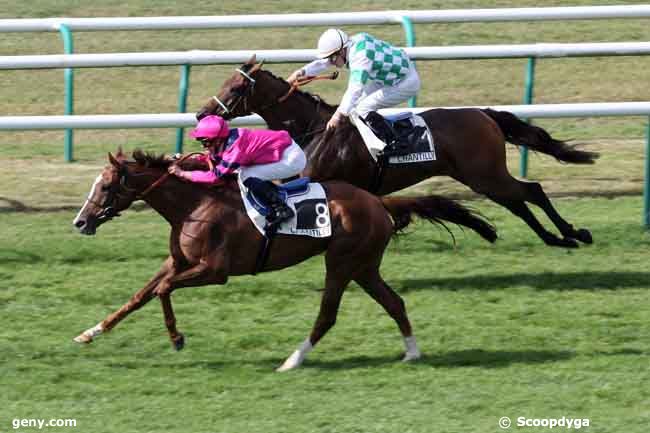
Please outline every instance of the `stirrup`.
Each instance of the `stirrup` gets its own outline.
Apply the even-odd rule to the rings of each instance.
[[[285,205],[277,205],[271,207],[269,213],[266,218],[266,228],[267,232],[270,231],[275,232],[283,222],[291,219],[295,214],[293,210],[289,206]]]
[[[409,149],[407,144],[403,143],[398,143],[393,141],[385,147],[381,153],[384,157],[397,156],[401,156],[409,154]]]
[[[273,211],[275,217],[279,222],[283,222],[292,218],[296,214],[287,204],[285,204],[274,206]]]

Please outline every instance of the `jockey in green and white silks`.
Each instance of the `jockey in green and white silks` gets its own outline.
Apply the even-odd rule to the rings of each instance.
[[[331,66],[341,67],[347,66],[350,70],[348,87],[336,112],[328,124],[328,128],[336,126],[342,116],[347,116],[353,111],[365,118],[369,112],[382,108],[392,107],[417,94],[420,88],[420,79],[413,63],[403,50],[395,47],[366,33],[361,33],[348,37],[346,33],[338,29],[328,29],[320,38],[318,44],[318,59],[304,66],[290,75],[287,81],[292,82],[303,76],[317,75]]]

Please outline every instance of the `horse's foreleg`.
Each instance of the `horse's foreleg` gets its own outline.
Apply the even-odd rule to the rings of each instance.
[[[85,331],[73,340],[79,343],[89,343],[97,336],[102,333],[110,331],[114,327],[130,313],[140,308],[155,296],[154,290],[164,278],[168,274],[173,270],[173,260],[170,256],[165,262],[157,274],[141,289],[132,296],[131,299],[118,310],[110,315],[96,326]]]
[[[331,276],[329,271],[326,280],[326,285],[321,302],[320,310],[317,319],[310,335],[285,361],[276,371],[281,372],[293,369],[301,365],[306,356],[331,327],[335,324],[338,311],[343,293],[350,279],[343,279]]]
[[[179,332],[176,328],[176,321],[172,306],[170,294],[159,295],[165,319],[165,324],[168,330],[169,336],[172,342],[173,347],[178,351],[184,347],[185,340],[183,334]]]
[[[218,261],[206,262],[201,261],[198,265],[165,279],[155,290],[161,302],[166,325],[173,347],[177,350],[183,349],[185,342],[185,338],[183,334],[176,329],[176,320],[171,300],[171,292],[177,288],[192,286],[199,286],[209,284],[224,284],[227,280],[227,273],[221,270],[224,269],[223,262]]]

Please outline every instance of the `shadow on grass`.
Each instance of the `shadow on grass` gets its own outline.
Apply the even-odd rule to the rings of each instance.
[[[436,354],[423,354],[421,359],[408,365],[417,367],[454,368],[464,367],[497,368],[504,368],[514,364],[539,364],[565,361],[573,358],[577,355],[571,351],[540,351],[536,350],[514,351],[492,351],[480,349],[470,349]],[[147,368],[173,368],[223,371],[230,369],[234,366],[247,366],[259,372],[272,372],[284,362],[284,358],[259,358],[261,359],[219,360],[208,360],[182,361],[150,362],[146,364]],[[321,361],[315,353],[305,361],[301,369],[313,369],[330,371],[374,368],[393,365],[397,366],[402,365],[401,359],[402,355],[373,357],[367,356],[354,356],[341,359]],[[611,352],[597,351],[590,354],[583,354],[591,357],[612,356],[647,356],[642,350],[630,348]],[[123,361],[112,361],[106,364],[112,369],[121,370],[140,369],[144,365],[138,361]]]
[[[2,248],[0,250],[0,263],[4,263],[7,264],[11,263],[20,264],[33,264],[41,262],[44,260],[42,256],[28,252]]]
[[[535,364],[568,360],[574,357],[574,353],[567,351],[488,351],[480,349],[456,351],[439,354],[424,354],[421,359],[409,365],[442,368],[473,367],[492,368],[506,367],[512,364]],[[149,368],[161,368],[169,367],[185,369],[214,370],[222,371],[231,368],[235,365],[245,365],[255,370],[272,372],[284,362],[284,358],[261,358],[254,360],[249,359],[235,361],[231,359],[225,360],[198,360],[194,361],[147,363]],[[344,370],[375,368],[385,366],[397,366],[402,365],[401,359],[403,355],[373,357],[369,356],[357,356],[325,361],[319,359],[316,353],[305,361],[301,368],[333,371]],[[111,369],[122,370],[137,369],[142,367],[141,363],[129,361],[107,363]]]
[[[526,286],[541,290],[590,290],[599,289],[612,290],[645,287],[650,277],[650,272],[571,272],[555,273],[545,272],[543,273],[523,273],[493,276],[487,276],[481,275],[453,278],[402,279],[394,282],[393,287],[402,293],[419,290],[495,290],[521,286]]]
[[[40,206],[34,206],[28,205],[21,201],[6,197],[0,196],[0,214],[7,213],[47,213],[65,211],[77,213],[83,204],[83,200],[78,205],[64,205]],[[135,203],[130,209],[137,212],[151,208],[145,203]]]
[[[443,368],[466,367],[471,366],[475,367],[492,368],[506,367],[516,363],[531,364],[562,361],[573,358],[575,354],[569,351],[490,351],[479,349],[470,349],[472,350],[455,351],[439,354],[424,354],[421,359],[412,365],[427,365],[432,367]],[[332,361],[320,361],[316,359],[307,359],[304,367],[330,370],[342,370],[357,368],[366,368],[401,363],[401,357],[365,357],[361,356]]]

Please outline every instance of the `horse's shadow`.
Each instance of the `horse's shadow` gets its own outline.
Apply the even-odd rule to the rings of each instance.
[[[566,272],[520,273],[492,276],[479,275],[458,277],[440,278],[404,279],[395,281],[393,287],[402,293],[420,290],[496,290],[516,286],[525,286],[534,288],[538,290],[617,290],[645,286],[645,282],[650,281],[650,272],[605,272],[591,271],[589,272]]]
[[[569,351],[539,351],[535,350],[517,351],[492,351],[480,349],[471,349],[467,350],[455,351],[436,354],[423,354],[422,358],[408,365],[440,368],[476,367],[491,368],[500,368],[519,363],[530,364],[564,361],[573,358],[575,354]],[[373,368],[394,365],[400,365],[402,355],[395,354],[391,356],[355,356],[332,360],[319,360],[316,354],[311,358],[306,359],[300,369],[332,370],[349,370],[363,368]],[[234,364],[250,366],[256,370],[265,371],[273,370],[282,364],[285,358],[262,358],[255,360],[238,360]],[[211,370],[221,370],[231,367],[232,360],[227,361],[209,360],[197,360],[193,361],[181,362],[182,367],[197,368]],[[112,363],[111,368],[132,368],[126,363]],[[163,362],[157,366],[163,366],[168,364]],[[174,366],[179,366],[178,362],[173,362]]]
[[[40,255],[29,252],[6,248],[0,248],[0,263],[9,264],[19,265],[26,264],[33,264],[38,263],[44,261],[44,258]]]
[[[491,368],[500,368],[519,363],[530,364],[563,361],[570,359],[576,355],[571,351],[540,351],[536,350],[516,351],[492,351],[480,349],[468,349],[470,350],[454,351],[437,354],[424,354],[419,360],[409,365],[418,366],[426,366],[440,368],[474,367]],[[344,370],[358,368],[366,368],[377,367],[399,363],[401,358],[394,356],[370,357],[360,356],[330,361],[323,361],[315,359],[309,359],[305,361],[304,367],[327,370]]]
[[[508,367],[514,364],[541,364],[566,361],[575,357],[577,353],[567,350],[528,350],[516,351],[498,350],[469,349],[441,353],[423,354],[420,359],[405,366],[416,368],[428,367],[439,368],[450,368],[479,367],[487,369]],[[392,356],[355,356],[332,360],[319,360],[315,354],[312,358],[307,358],[299,370],[319,370],[330,371],[364,369],[401,365],[401,355],[396,354]],[[236,365],[244,365],[260,372],[273,371],[282,364],[285,358],[272,358],[268,357],[254,360],[248,359],[230,360],[203,360],[181,361],[173,360],[150,363],[149,367],[177,367],[222,371]],[[642,350],[628,348],[611,352],[598,351],[585,355],[593,357],[629,355],[646,356]],[[109,362],[109,367],[117,369],[133,369],[141,366],[140,362]]]

